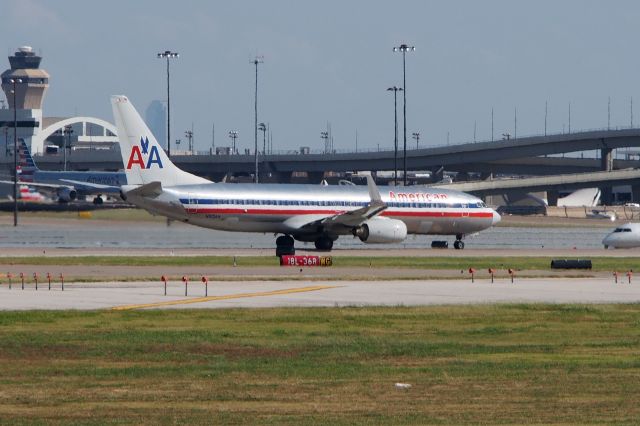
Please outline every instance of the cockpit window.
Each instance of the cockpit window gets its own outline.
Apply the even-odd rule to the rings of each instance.
[[[633,231],[629,228],[616,228],[614,231],[614,233],[627,232],[631,232]]]

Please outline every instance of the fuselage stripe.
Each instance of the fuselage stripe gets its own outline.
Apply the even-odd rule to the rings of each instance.
[[[346,213],[349,210],[331,210],[327,209],[323,210],[313,209],[306,210],[300,209],[260,209],[250,208],[246,209],[238,208],[196,208],[186,207],[185,210],[191,214],[235,214],[258,215],[298,215],[321,214],[333,215]],[[381,216],[395,216],[404,217],[408,216],[415,217],[463,217],[486,218],[493,218],[493,212],[484,212],[462,211],[453,212],[445,211],[421,211],[415,210],[409,211],[391,210],[387,210],[381,213]]]

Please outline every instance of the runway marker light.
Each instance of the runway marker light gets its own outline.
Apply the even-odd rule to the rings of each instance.
[[[35,282],[35,288],[37,292],[38,289],[38,276],[37,272],[34,272],[33,274],[33,278]]]
[[[21,280],[21,289],[24,290],[24,275],[21,271],[20,274],[19,273]]]
[[[59,278],[60,276],[61,282],[61,288],[63,292],[64,290],[64,278],[63,273],[60,273]]]
[[[161,281],[163,281],[164,285],[164,294],[166,297],[167,293],[167,279],[165,275],[162,275],[161,277]]]
[[[50,292],[51,288],[51,275],[48,271],[46,275],[48,282],[48,289]]]
[[[629,270],[626,275],[627,275],[628,279],[628,283],[631,284],[632,277],[633,273],[632,270]]]
[[[188,294],[188,277],[183,275],[182,280],[185,284],[185,298]]]
[[[496,271],[494,268],[489,268],[488,271],[491,276],[491,283],[494,283],[494,275]]]
[[[205,285],[205,297],[209,296],[208,295],[208,278],[206,276],[202,276],[201,280]]]
[[[508,272],[511,277],[511,283],[515,282],[514,281],[514,277],[515,273],[514,269],[510,268],[509,267]]]
[[[618,282],[618,277],[619,275],[617,271],[614,271],[613,273],[614,279],[614,283],[617,284]]]
[[[12,287],[12,279],[13,275],[11,273],[7,273],[7,277],[9,281],[9,288],[11,291]]]
[[[469,268],[468,272],[471,274],[471,280],[473,284],[474,282],[474,275],[476,271],[476,269],[474,268]]]

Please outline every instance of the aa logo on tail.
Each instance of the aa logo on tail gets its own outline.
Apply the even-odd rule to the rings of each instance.
[[[136,145],[132,147],[126,169],[131,170],[132,166],[137,164],[142,169],[150,169],[154,163],[162,170],[163,167],[157,146],[151,146],[149,150],[149,141],[147,137],[140,137],[140,146]],[[144,160],[145,156],[147,160]]]

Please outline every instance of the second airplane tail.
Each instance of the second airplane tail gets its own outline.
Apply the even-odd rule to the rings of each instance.
[[[111,97],[114,118],[117,126],[121,152],[128,185],[144,185],[153,182],[159,182],[164,186],[169,186],[206,183],[210,183],[210,181],[184,171],[180,169],[172,163],[136,110],[126,96],[119,95]]]
[[[18,169],[17,171],[20,175],[19,179],[22,181],[29,182],[33,181],[33,176],[35,172],[39,170],[35,163],[28,147],[24,139],[19,139],[19,148]]]

